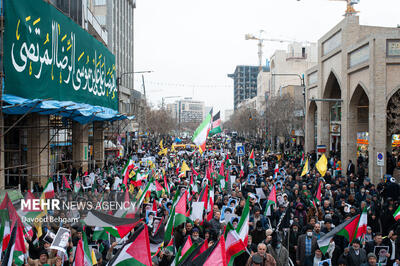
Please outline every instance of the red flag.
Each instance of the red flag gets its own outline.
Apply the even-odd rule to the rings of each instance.
[[[65,176],[64,174],[63,176],[63,185],[65,189],[70,189],[68,190],[72,191],[72,189],[70,185]]]
[[[157,203],[156,199],[153,200],[152,211],[158,212],[157,211]]]

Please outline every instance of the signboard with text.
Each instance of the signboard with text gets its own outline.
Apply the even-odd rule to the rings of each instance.
[[[5,93],[30,99],[48,99],[84,103],[118,110],[118,93],[116,85],[115,68],[115,57],[105,46],[69,18],[64,15],[50,4],[42,0],[19,1],[7,0],[4,3],[5,18],[4,53]]]

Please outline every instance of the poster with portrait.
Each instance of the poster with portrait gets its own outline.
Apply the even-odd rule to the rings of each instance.
[[[386,255],[388,254],[389,250],[389,246],[375,246],[374,251],[374,252],[377,257],[377,264],[380,265],[386,265],[387,263],[387,259],[388,259]]]
[[[221,212],[220,222],[226,221],[225,220],[225,216],[229,216],[233,214],[234,213],[234,209],[231,207],[227,206],[223,206]]]
[[[153,221],[156,216],[156,213],[155,212],[151,210],[147,210],[146,213],[146,224],[151,225],[153,224]]]
[[[66,254],[66,249],[70,235],[70,230],[62,227],[60,227],[51,244],[50,249],[55,249],[61,251]]]

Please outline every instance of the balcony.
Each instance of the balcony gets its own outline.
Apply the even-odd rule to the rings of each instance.
[[[93,14],[89,8],[86,8],[86,14],[87,14],[86,18],[88,23],[87,27],[87,31],[91,34],[98,40],[107,46],[108,45],[108,41],[107,36],[108,38],[108,33],[106,29],[104,29]]]

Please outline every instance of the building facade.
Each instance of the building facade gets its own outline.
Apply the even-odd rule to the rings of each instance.
[[[234,82],[234,110],[236,110],[241,102],[245,101],[244,100],[253,98],[257,96],[257,77],[259,70],[259,66],[254,66],[240,65],[236,67],[234,74],[229,74],[228,77],[232,78]]]
[[[201,123],[205,115],[205,103],[202,101],[197,101],[190,98],[183,98],[185,99],[178,100],[173,103],[167,104],[167,110],[171,115],[176,120],[178,124],[192,123],[196,124]]]
[[[3,103],[0,113],[1,136],[0,141],[0,189],[8,188],[37,189],[45,184],[50,176],[68,175],[73,167],[83,173],[91,168],[102,166],[105,160],[104,142],[105,138],[104,131],[115,126],[114,121],[128,118],[119,112],[118,91],[116,79],[114,56],[107,47],[110,43],[107,30],[101,27],[85,1],[74,0],[68,1],[46,1],[42,0],[22,1],[8,1],[3,15],[6,22],[5,29],[1,31],[2,51],[2,61],[3,89],[1,97]],[[51,64],[47,62],[39,66],[35,61],[29,61],[30,67],[19,67],[11,63],[16,54],[9,49],[11,41],[17,46],[41,44],[41,52],[53,51],[60,58],[64,58],[63,63]],[[20,25],[18,36],[15,33],[14,25]],[[26,17],[24,10],[29,10],[30,17]],[[79,75],[85,73],[96,73],[96,75]],[[35,35],[31,32],[49,33]],[[64,63],[64,59],[68,59],[68,64]],[[60,48],[55,50],[55,46]]]
[[[136,0],[114,0],[110,1],[102,0],[88,0],[88,8],[93,14],[95,19],[107,33],[108,47],[111,52],[115,55],[116,69],[116,75],[118,79],[119,91],[119,104],[120,112],[123,113],[131,114],[135,113],[138,103],[138,99],[135,98],[134,87],[134,11],[136,7]]]
[[[386,160],[395,150],[392,139],[399,133],[396,124],[398,116],[393,108],[399,100],[400,80],[400,28],[394,28],[367,26],[359,25],[359,16],[348,16],[318,40],[318,64],[307,71],[306,80],[307,87],[306,92],[306,140],[305,147],[306,151],[317,150],[317,145],[342,159],[342,169],[346,170],[349,160],[356,161],[360,155],[367,159],[369,177],[376,183],[382,174],[386,172],[387,160],[382,168],[378,163],[378,153],[382,153]]]

